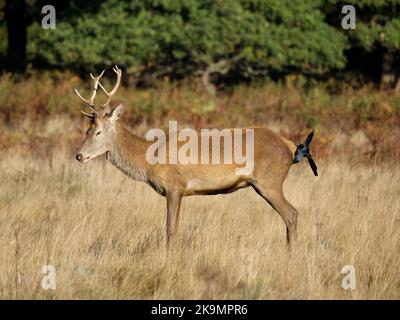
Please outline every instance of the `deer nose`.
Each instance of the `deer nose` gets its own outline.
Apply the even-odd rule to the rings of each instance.
[[[80,153],[79,152],[76,156],[76,160],[81,161],[82,159],[82,154]]]

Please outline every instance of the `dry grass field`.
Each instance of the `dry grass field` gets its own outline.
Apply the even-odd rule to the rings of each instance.
[[[286,197],[299,209],[298,240],[290,251],[285,244],[285,229],[282,219],[250,188],[229,195],[194,197],[184,198],[180,231],[180,247],[168,255],[165,246],[165,200],[144,184],[130,180],[103,159],[94,160],[86,165],[79,164],[70,152],[59,152],[52,155],[51,160],[27,156],[11,150],[0,159],[0,298],[45,299],[313,299],[400,299],[400,293],[400,172],[398,166],[353,166],[316,159],[319,166],[320,176],[315,178],[305,162],[293,167],[285,184]],[[44,290],[41,286],[43,275],[40,270],[45,263],[56,267],[56,290]],[[356,290],[344,290],[341,286],[343,275],[341,271],[344,265],[354,265],[356,272]]]

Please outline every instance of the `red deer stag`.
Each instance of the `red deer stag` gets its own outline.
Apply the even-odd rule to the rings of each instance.
[[[300,161],[303,157],[307,158],[315,175],[317,175],[317,168],[312,158],[308,147],[313,137],[313,132],[308,136],[304,144],[297,145],[264,127],[253,127],[254,150],[253,159],[254,165],[251,174],[237,175],[238,164],[184,164],[180,163],[172,164],[150,164],[146,157],[146,152],[152,143],[133,134],[118,121],[123,112],[123,106],[110,107],[110,103],[120,84],[122,72],[116,65],[114,71],[117,75],[117,81],[114,88],[108,93],[99,81],[104,71],[97,77],[91,76],[94,82],[92,94],[89,99],[83,98],[75,88],[76,93],[90,107],[90,113],[80,111],[89,118],[89,128],[84,142],[76,157],[79,162],[84,163],[104,153],[110,162],[130,177],[136,180],[146,182],[158,193],[167,199],[167,213],[166,230],[168,247],[176,241],[181,201],[183,196],[198,195],[206,195],[228,193],[250,186],[273,207],[282,218],[286,226],[288,244],[295,234],[298,212],[286,199],[283,193],[282,187],[291,165]],[[108,98],[99,110],[93,103],[99,85]],[[220,150],[222,154],[224,144]]]

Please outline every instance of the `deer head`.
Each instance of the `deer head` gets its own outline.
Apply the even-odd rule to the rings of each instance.
[[[89,118],[89,125],[83,145],[76,155],[76,159],[81,162],[84,163],[100,155],[112,150],[116,136],[116,122],[121,116],[123,111],[123,107],[121,104],[114,108],[110,106],[111,99],[116,92],[120,84],[122,72],[116,65],[113,70],[117,75],[117,81],[113,89],[109,92],[104,88],[100,82],[100,79],[104,73],[105,69],[99,76],[96,77],[91,74],[90,75],[93,80],[93,92],[89,99],[86,99],[81,96],[76,88],[75,91],[82,101],[84,101],[89,107],[91,113],[87,113],[81,110],[82,114]],[[96,96],[98,86],[103,90],[107,97],[106,102],[102,104],[100,109],[97,109],[94,104],[94,99]]]

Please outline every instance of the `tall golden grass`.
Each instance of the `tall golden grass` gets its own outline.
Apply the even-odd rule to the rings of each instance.
[[[94,160],[85,166],[73,161],[73,153],[61,150],[45,157],[24,156],[15,149],[1,155],[0,167],[0,299],[11,299],[251,299],[400,299],[400,183],[400,172],[398,166],[351,166],[343,161],[336,162],[317,159],[321,176],[315,178],[306,162],[292,167],[285,185],[286,196],[299,210],[298,238],[290,251],[285,244],[285,228],[281,219],[262,198],[249,188],[229,195],[184,198],[181,218],[179,247],[168,255],[165,246],[165,201],[147,186],[129,179],[103,159]],[[44,275],[40,271],[46,263],[56,267],[56,290],[44,290],[41,285]],[[356,272],[356,290],[344,290],[341,285],[344,275],[340,272],[345,265],[354,265]]]

